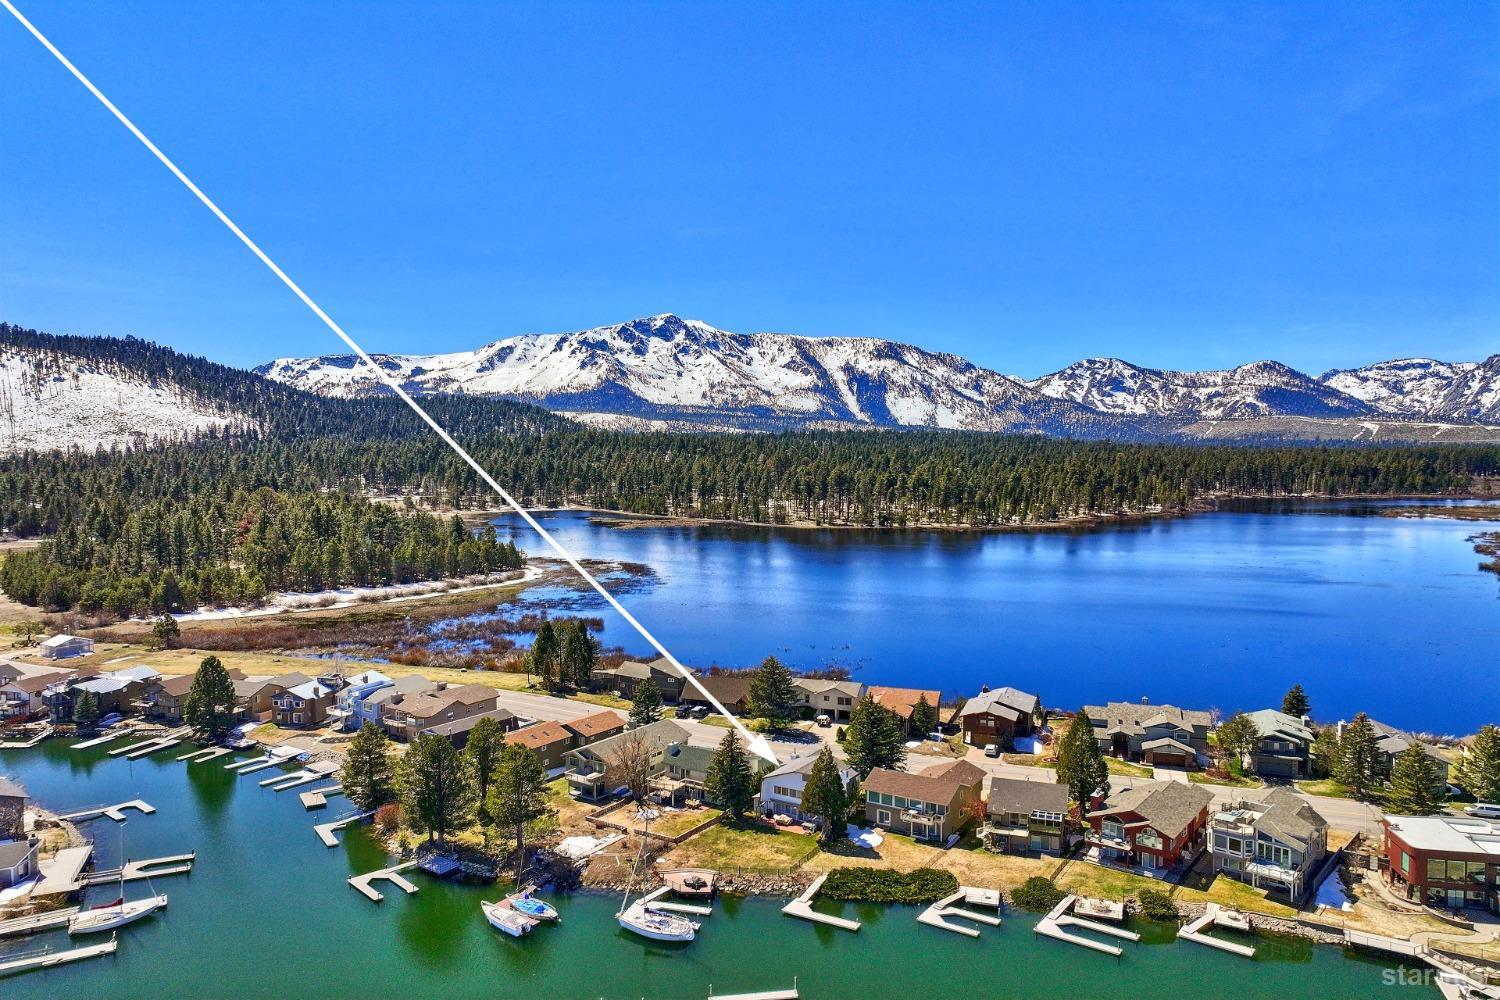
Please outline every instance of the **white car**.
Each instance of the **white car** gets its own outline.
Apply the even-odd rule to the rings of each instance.
[[[1463,809],[1466,814],[1474,817],[1492,819],[1500,819],[1500,804],[1484,803],[1476,803]]]
[[[829,715],[825,713],[822,713],[816,716],[815,721],[818,726],[823,727],[830,725],[831,719]]]

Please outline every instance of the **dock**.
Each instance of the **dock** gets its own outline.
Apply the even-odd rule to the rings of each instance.
[[[190,874],[197,852],[188,853],[127,862],[123,867],[89,873],[80,880],[80,887],[131,881],[180,874]]]
[[[339,841],[334,833],[353,823],[372,816],[373,811],[344,817],[335,821],[314,826],[314,831],[324,845],[330,848],[339,847]]]
[[[799,1000],[800,995],[795,976],[794,985],[789,989],[729,994],[717,994],[713,992],[711,984],[707,1000]]]
[[[1131,942],[1139,942],[1138,934],[1091,920],[1069,915],[1078,899],[1077,895],[1068,895],[1045,917],[1034,928],[1035,933],[1119,958],[1123,955],[1123,949],[1118,946],[1094,940],[1072,932],[1066,928],[1072,927]]]
[[[55,732],[55,728],[49,723],[42,726],[37,735],[24,740],[12,740],[0,741],[0,749],[26,749],[36,746]]]
[[[1254,958],[1255,947],[1213,937],[1203,932],[1207,928],[1220,926],[1247,933],[1251,932],[1250,924],[1245,915],[1233,910],[1225,910],[1215,903],[1208,903],[1204,914],[1181,927],[1177,933],[1178,938],[1249,958]]]
[[[261,756],[231,763],[224,766],[226,770],[231,770],[241,774],[249,774],[289,760],[299,755],[299,751],[284,747],[278,747]]]
[[[1000,916],[978,913],[957,905],[960,900],[969,902],[975,899],[988,900],[993,895],[995,909],[999,907],[998,893],[990,891],[961,886],[958,891],[930,905],[917,917],[918,923],[976,938],[980,936],[979,929],[950,922],[947,918],[963,919],[998,928],[1002,922]]]
[[[304,808],[309,811],[326,806],[328,797],[343,794],[342,784],[336,783],[325,787],[300,793],[299,799]]]
[[[712,869],[694,868],[659,870],[658,874],[675,895],[690,897],[711,897],[715,891],[718,873]]]
[[[297,771],[283,774],[259,781],[260,787],[271,787],[273,791],[279,792],[323,779],[339,769],[339,764],[328,761],[311,762],[306,768]]]
[[[113,732],[109,732],[78,743],[72,744],[70,748],[76,750],[86,749],[101,745],[138,731],[142,727],[127,727]]]
[[[671,885],[665,885],[638,899],[639,905],[651,910],[660,910],[702,916],[711,916],[713,911],[711,906],[671,902],[661,902],[661,898],[673,891]]]
[[[133,808],[145,816],[155,813],[155,808],[143,800],[139,799],[112,805],[103,805],[75,811],[55,817],[61,821],[82,822],[98,818],[102,816],[118,822],[125,822],[126,818],[122,811]]]
[[[0,921],[0,937],[18,936],[34,933],[54,927],[66,925],[73,915],[79,912],[79,907],[75,906],[61,909]]]
[[[415,866],[417,862],[413,860],[388,868],[348,878],[348,883],[361,893],[374,902],[381,902],[384,897],[382,893],[374,888],[371,883],[380,880],[388,880],[408,894],[415,894],[419,888],[399,873]]]
[[[176,757],[176,761],[186,761],[192,763],[200,763],[215,759],[233,752],[233,748],[225,746],[213,746],[189,752]]]
[[[45,949],[12,957],[0,962],[0,976],[17,972],[49,968],[72,962],[114,953],[118,945],[113,934],[108,942],[60,951]]]
[[[74,891],[81,886],[80,875],[94,852],[91,843],[82,846],[62,848],[51,858],[39,862],[38,867],[42,880],[32,890],[32,897],[38,897]]]
[[[783,914],[853,932],[857,932],[862,927],[861,922],[815,912],[809,905],[826,879],[827,873],[818,877],[801,896],[782,907]]]
[[[125,753],[124,757],[131,760],[146,756],[177,745],[184,741],[180,738],[168,738],[159,740],[148,746],[143,746],[131,752]]]
[[[1080,897],[1074,902],[1073,913],[1084,918],[1092,920],[1103,920],[1115,923],[1123,923],[1125,919],[1125,907],[1123,902],[1084,897]]]
[[[123,756],[127,759],[135,759],[181,743],[191,733],[190,729],[184,727],[166,732],[140,742],[113,748],[106,752],[111,756]]]

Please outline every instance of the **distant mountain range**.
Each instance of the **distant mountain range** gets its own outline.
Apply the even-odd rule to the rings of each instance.
[[[426,356],[376,355],[377,362],[412,393],[498,395],[533,402],[596,424],[641,428],[656,426],[757,429],[773,426],[930,427],[1108,437],[1301,437],[1457,440],[1491,439],[1500,422],[1500,354],[1472,364],[1409,359],[1310,376],[1273,361],[1260,361],[1223,371],[1179,372],[1140,367],[1117,359],[1089,359],[1030,382],[999,374],[957,356],[874,338],[812,338],[776,333],[737,334],[667,314],[573,333],[531,334],[503,339],[471,351]],[[271,379],[324,395],[363,396],[387,391],[352,355],[278,359],[255,370]]]

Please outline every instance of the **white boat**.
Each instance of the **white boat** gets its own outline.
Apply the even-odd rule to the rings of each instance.
[[[163,894],[127,902],[120,898],[111,903],[81,911],[70,918],[68,924],[68,932],[73,935],[109,931],[147,916],[167,906],[167,896]]]
[[[700,925],[683,917],[654,911],[637,902],[617,914],[617,920],[621,927],[644,937],[664,942],[687,942],[693,940]]]
[[[513,937],[521,937],[536,926],[537,921],[513,909],[504,902],[495,902],[481,901],[481,908],[487,920],[491,926]]]
[[[535,921],[558,921],[560,918],[557,910],[548,903],[531,895],[529,890],[506,897],[506,901],[512,909]]]

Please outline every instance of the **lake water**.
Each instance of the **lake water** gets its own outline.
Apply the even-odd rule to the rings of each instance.
[[[720,899],[696,942],[685,946],[659,945],[628,935],[612,922],[616,899],[587,893],[558,900],[564,922],[516,941],[488,929],[477,905],[495,891],[451,885],[414,873],[420,891],[412,897],[384,884],[386,901],[372,904],[345,883],[346,878],[390,863],[362,830],[354,829],[337,850],[323,847],[310,828],[346,809],[337,798],[324,813],[305,813],[293,791],[277,794],[256,785],[269,771],[239,778],[215,762],[192,766],[174,761],[172,752],[132,762],[106,756],[103,748],[72,752],[63,739],[27,751],[0,751],[0,771],[21,780],[41,803],[55,810],[142,797],[159,811],[124,824],[123,849],[132,858],[198,851],[194,873],[157,880],[152,888],[169,894],[168,910],[121,930],[116,955],[0,980],[5,1000],[217,998],[240,1000],[337,1000],[356,997],[515,998],[685,998],[790,986],[794,975],[808,1000],[905,998],[1019,1000],[1037,997],[1173,996],[1207,1000],[1344,1000],[1377,996],[1436,997],[1432,986],[1385,987],[1399,971],[1395,965],[1300,941],[1264,940],[1254,962],[1174,941],[1163,927],[1118,961],[1033,935],[1031,915],[1009,911],[1004,926],[975,940],[917,925],[913,908],[850,907],[867,925],[856,935],[783,917],[772,899]],[[104,819],[84,827],[97,841],[102,868],[120,857],[122,828]],[[0,957],[46,945],[67,947],[65,932],[25,939],[0,939]],[[91,890],[91,903],[114,898],[113,886]],[[151,891],[137,882],[130,899]]]
[[[1060,707],[1141,698],[1227,712],[1277,706],[1292,683],[1304,684],[1318,719],[1348,718],[1360,710],[1392,725],[1459,734],[1500,719],[1500,578],[1480,570],[1469,536],[1495,525],[1446,519],[1402,519],[1377,515],[1380,503],[1279,504],[1080,532],[1007,533],[777,529],[708,524],[617,528],[579,511],[545,514],[542,523],[578,556],[647,563],[656,579],[633,587],[621,600],[678,658],[691,665],[750,665],[773,653],[797,668],[843,663],[862,681],[942,689],[945,695],[976,693],[981,684],[1019,686]],[[590,593],[575,606],[606,617],[605,641],[643,655],[649,647]],[[495,521],[534,554],[544,546],[517,517]],[[556,599],[556,588],[537,588],[531,600]]]

